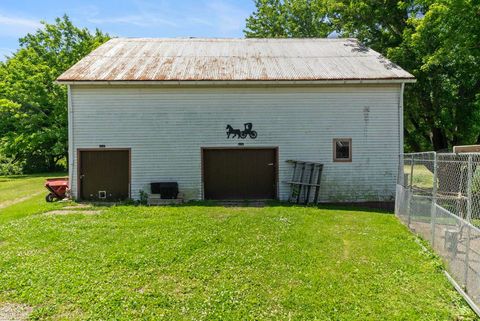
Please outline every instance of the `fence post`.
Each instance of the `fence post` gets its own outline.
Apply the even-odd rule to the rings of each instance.
[[[400,211],[401,203],[403,200],[403,193],[401,196],[399,193],[399,189],[398,187],[400,184],[401,188],[401,192],[404,193],[405,182],[404,181],[404,167],[403,154],[399,154],[399,158],[398,169],[396,192],[395,201],[395,213],[396,217],[401,215]]]
[[[471,225],[470,227],[471,222],[472,212],[471,213],[472,205],[472,192],[471,194],[472,186],[472,178],[473,174],[472,167],[472,155],[468,155],[467,183],[467,216],[466,218],[468,223],[467,226],[467,234],[465,254],[465,267],[464,282],[464,286],[467,287],[468,280],[469,264],[470,241],[471,235]]]
[[[404,156],[403,154],[399,154],[399,158],[398,175],[398,184],[402,186],[405,186],[404,177]]]
[[[432,192],[431,213],[431,241],[432,247],[434,247],[435,241],[435,223],[436,211],[437,189],[438,182],[437,174],[438,176],[437,167],[437,155],[434,151],[433,157],[434,155],[433,164],[433,185]]]
[[[412,153],[411,158],[411,162],[410,177],[410,181],[408,191],[408,200],[407,209],[408,221],[408,225],[407,225],[410,229],[411,221],[411,202],[413,191],[413,176],[414,160],[414,156]]]

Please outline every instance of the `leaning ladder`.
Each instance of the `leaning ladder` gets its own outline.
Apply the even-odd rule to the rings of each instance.
[[[287,163],[293,163],[293,172],[291,181],[285,182],[291,186],[291,192],[289,198],[289,202],[300,204],[300,203],[309,204],[317,204],[319,196],[321,179],[323,168],[323,164],[315,162],[311,162],[294,160],[287,160]],[[313,187],[313,200],[311,200],[312,189]]]

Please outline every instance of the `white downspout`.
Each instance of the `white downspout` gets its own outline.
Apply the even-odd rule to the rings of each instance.
[[[404,185],[403,165],[404,163],[403,155],[404,145],[404,93],[405,83],[402,83],[401,86],[399,104],[399,159],[399,164],[398,169],[399,167],[398,173],[399,177],[397,180],[403,187]]]
[[[73,107],[71,93],[71,85],[68,85],[67,87],[68,101],[67,99],[68,105],[68,166],[69,186],[72,192],[72,197],[76,198],[78,192],[76,189],[76,185],[73,184],[74,162],[74,149],[73,126]]]

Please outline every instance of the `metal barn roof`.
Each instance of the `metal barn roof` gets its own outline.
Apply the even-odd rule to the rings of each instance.
[[[349,80],[382,81],[392,80],[409,82],[413,81],[414,77],[373,50],[363,46],[355,39],[221,39],[180,38],[164,39],[132,38],[116,38],[108,41],[81,60],[58,78],[58,82],[84,82],[99,81],[103,82],[158,81],[166,82],[171,81],[343,81]]]

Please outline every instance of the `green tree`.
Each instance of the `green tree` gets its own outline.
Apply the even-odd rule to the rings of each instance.
[[[414,74],[418,83],[407,87],[405,107],[405,119],[406,141],[412,150],[420,150],[428,148],[439,150],[457,145],[479,143],[480,137],[480,3],[475,1],[440,0],[442,1],[424,1],[423,5],[429,8],[422,17],[414,16],[409,18],[403,34],[403,40],[400,45],[389,49],[388,56]]]
[[[247,25],[245,32],[247,37],[265,38],[288,37],[326,37],[334,30],[332,25],[327,19],[327,8],[322,1],[296,0],[289,0],[285,1],[279,0],[255,0],[256,10],[247,20]]]
[[[67,94],[65,86],[55,84],[55,79],[62,73],[94,49],[109,39],[109,36],[98,30],[92,33],[88,30],[75,27],[67,16],[56,19],[54,24],[43,22],[43,28],[20,39],[20,49],[0,65],[0,152],[3,156],[24,164],[26,171],[52,170],[57,167],[59,162],[67,156]]]
[[[256,10],[247,20],[245,32],[247,37],[323,37],[333,31],[340,36],[356,37],[367,46],[371,47],[400,65],[417,77],[417,84],[407,86],[405,97],[405,149],[418,151],[431,149],[442,150],[457,144],[480,143],[479,84],[480,3],[472,0],[407,0],[403,1],[379,0],[342,0],[338,1],[322,0],[256,0]],[[302,11],[293,11],[288,8],[306,8],[317,11],[306,16]],[[316,17],[313,24],[311,17]]]
[[[422,12],[425,6],[417,4],[412,0],[403,1],[393,0],[374,1],[368,0],[255,0],[256,11],[246,20],[246,27],[244,31],[247,37],[325,37],[334,32],[341,36],[358,38],[366,45],[386,55],[388,48],[401,44],[403,32],[407,24],[408,17]]]

